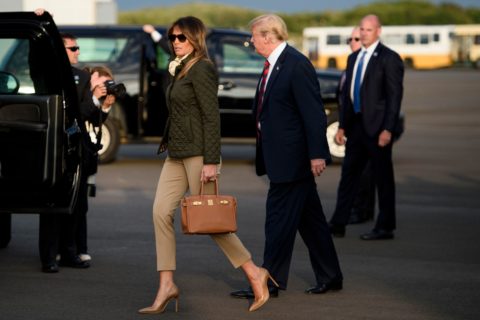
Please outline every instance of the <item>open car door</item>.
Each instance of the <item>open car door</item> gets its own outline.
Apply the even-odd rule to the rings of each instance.
[[[9,12],[0,14],[0,215],[6,213],[71,213],[76,201],[80,171],[80,129],[77,124],[78,114],[78,99],[69,61],[60,35],[51,16],[47,13],[37,17],[33,12]]]

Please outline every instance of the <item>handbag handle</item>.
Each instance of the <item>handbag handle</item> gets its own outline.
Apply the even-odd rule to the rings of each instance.
[[[214,180],[215,184],[215,194],[218,198],[219,193],[218,195],[218,179],[216,179]],[[203,196],[204,194],[204,186],[205,182],[202,181],[200,192],[200,196]]]

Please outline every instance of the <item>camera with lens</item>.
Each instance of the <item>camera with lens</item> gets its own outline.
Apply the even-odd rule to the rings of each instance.
[[[113,80],[106,80],[104,83],[107,90],[107,94],[109,95],[113,95],[117,98],[122,98],[124,97],[126,93],[126,89],[124,84],[122,83],[115,83],[115,81]]]

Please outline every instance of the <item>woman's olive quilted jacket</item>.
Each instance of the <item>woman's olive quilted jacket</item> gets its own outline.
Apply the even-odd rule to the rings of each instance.
[[[220,120],[217,95],[218,89],[218,75],[213,64],[206,60],[197,61],[182,79],[173,79],[166,92],[167,105],[169,116],[161,148],[167,146],[169,157],[176,158],[185,158],[195,156],[204,156],[204,164],[218,164],[220,160]]]

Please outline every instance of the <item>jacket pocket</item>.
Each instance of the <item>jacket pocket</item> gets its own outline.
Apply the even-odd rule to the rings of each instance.
[[[189,142],[193,141],[192,122],[190,117],[189,116],[185,116],[187,117],[184,117],[184,133],[185,141]]]

